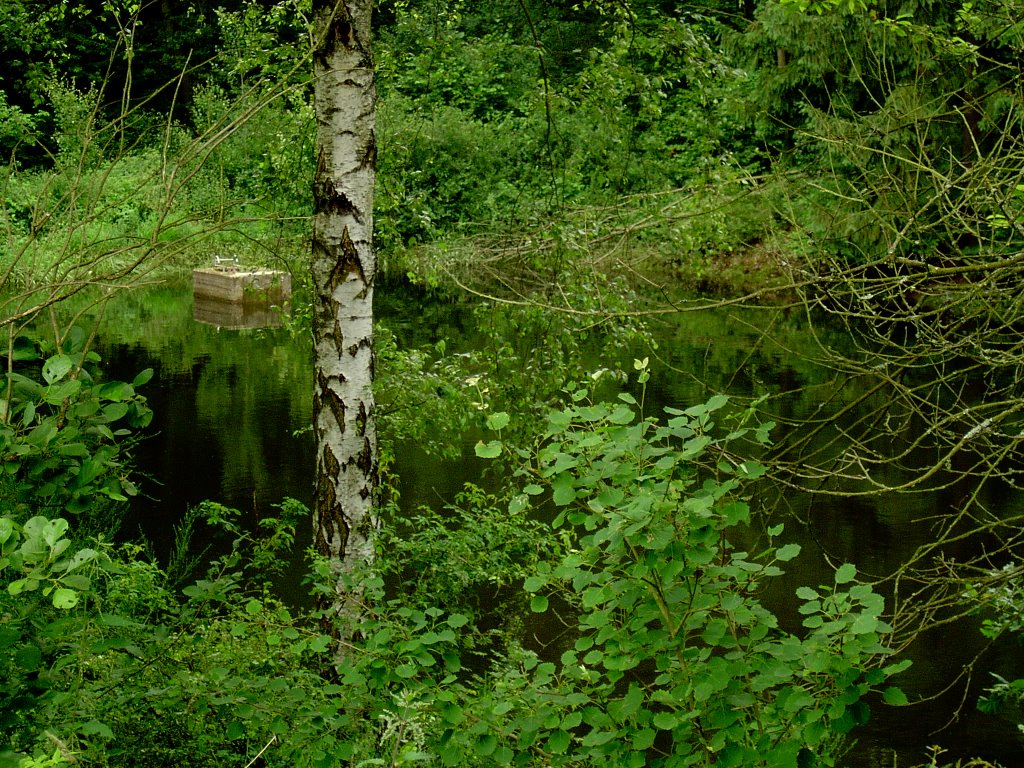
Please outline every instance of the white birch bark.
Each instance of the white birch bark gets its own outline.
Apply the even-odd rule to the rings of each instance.
[[[372,558],[373,494],[378,469],[372,386],[374,359],[372,317],[373,288],[376,264],[372,240],[372,214],[376,156],[375,131],[375,91],[370,32],[371,0],[313,0],[317,36],[314,65],[318,152],[314,183],[312,257],[315,372],[313,415],[317,448],[314,517],[314,545],[317,552],[327,557],[338,577],[348,563]],[[339,583],[334,611],[344,611],[348,600]]]

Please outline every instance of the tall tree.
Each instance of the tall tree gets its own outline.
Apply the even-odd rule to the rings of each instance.
[[[376,262],[372,242],[372,214],[376,159],[375,126],[375,90],[371,40],[371,0],[315,0],[314,71],[318,150],[314,181],[314,220],[312,244],[312,274],[314,285],[315,380],[313,414],[317,448],[317,474],[314,514],[314,544],[318,553],[328,558],[338,578],[338,593],[330,607],[343,612],[347,598],[339,582],[345,563],[372,557],[373,495],[377,470],[377,452],[374,422],[372,301]]]

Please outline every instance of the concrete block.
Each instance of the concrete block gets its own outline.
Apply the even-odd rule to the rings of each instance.
[[[284,271],[264,269],[248,269],[236,266],[218,266],[193,270],[194,296],[226,302],[283,304],[288,301],[291,295],[291,275]]]

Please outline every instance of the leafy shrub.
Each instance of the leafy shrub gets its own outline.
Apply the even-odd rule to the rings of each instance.
[[[136,392],[154,373],[149,369],[140,373],[132,382],[98,382],[95,377],[98,354],[84,351],[85,333],[77,327],[54,354],[44,355],[44,346],[20,336],[11,348],[12,368],[3,378],[3,398],[0,402],[0,466],[8,492],[0,509],[52,509],[77,513],[95,504],[97,495],[121,502],[138,492],[130,479],[124,441],[132,435],[132,430],[146,426],[153,417],[143,397]]]
[[[741,551],[733,542],[752,539],[742,485],[766,471],[757,461],[737,457],[766,439],[770,425],[749,426],[749,413],[723,438],[713,423],[727,403],[721,396],[685,410],[672,410],[666,423],[636,416],[643,403],[624,393],[614,403],[592,403],[585,389],[572,388],[567,406],[551,412],[539,447],[520,451],[522,487],[505,502],[472,487],[444,514],[423,510],[381,537],[376,563],[355,563],[341,576],[359,614],[302,616],[270,596],[267,579],[293,542],[295,521],[309,512],[292,501],[255,536],[242,533],[232,510],[207,502],[200,513],[236,540],[177,600],[160,571],[137,559],[138,551],[91,547],[71,555],[67,523],[40,518],[22,526],[8,518],[3,523],[0,610],[6,620],[0,653],[8,678],[9,747],[43,760],[42,724],[70,751],[98,766],[155,765],[249,765],[258,753],[268,766],[398,765],[435,759],[444,765],[683,764],[714,766],[835,766],[841,737],[867,716],[863,696],[906,665],[889,663],[882,599],[846,563],[828,585],[798,589],[804,619],[801,634],[787,633],[756,596],[800,547],[776,542],[782,526],[768,530],[756,552]],[[525,600],[536,614],[557,615],[571,633],[540,655],[513,640]],[[320,560],[314,562],[314,589],[335,596],[337,569]],[[550,500],[557,534],[528,515]],[[505,437],[509,416],[491,412],[487,424]],[[892,704],[904,701],[897,688],[883,693]],[[422,578],[419,585],[402,582],[409,569]],[[321,632],[313,619],[333,625],[331,636]],[[492,443],[480,443],[479,455],[492,456]]]
[[[7,158],[14,156],[21,145],[26,144],[33,144],[36,140],[36,128],[37,116],[25,112],[16,105],[9,104],[5,93],[0,89],[0,156]]]
[[[442,106],[454,107],[471,119],[485,123],[524,116],[535,100],[538,74],[537,52],[533,47],[516,43],[505,32],[490,32],[470,40],[461,30],[451,29],[432,35],[424,23],[409,13],[377,41],[379,51],[377,67],[381,96],[386,102],[394,95],[401,95],[415,110],[429,113]]]
[[[487,617],[493,601],[504,598],[513,601],[512,590],[535,570],[539,562],[551,559],[560,544],[545,525],[528,517],[525,508],[512,512],[494,496],[473,485],[467,485],[452,503],[439,510],[422,507],[410,516],[391,515],[380,536],[378,568],[404,604],[440,607],[448,611],[461,611],[475,617]]]
[[[992,641],[1006,634],[1016,636],[1019,641],[1024,635],[1024,592],[1019,581],[1020,567],[1016,562],[1011,562],[1000,569],[991,571],[988,575],[987,584],[971,586],[965,597],[969,604],[981,604],[987,607],[989,614],[982,622],[981,633]],[[1021,710],[1024,705],[1024,678],[1008,678],[992,671],[993,682],[978,701],[977,706],[980,711],[1017,719],[1017,729],[1024,734],[1024,715]]]
[[[192,104],[192,122],[199,142],[211,141],[209,150],[194,157],[186,191],[188,203],[194,210],[224,217],[233,214],[237,207],[247,202],[256,201],[272,211],[305,217],[312,208],[311,188],[314,166],[315,126],[311,95],[306,88],[275,95],[268,87],[236,97],[215,83],[197,87]]]
[[[174,597],[159,569],[140,559],[137,547],[116,551],[108,545],[72,550],[68,522],[37,517],[22,526],[0,517],[0,600],[0,661],[5,681],[0,691],[6,747],[17,755],[33,754],[42,761],[51,742],[60,744],[63,757],[96,766],[247,765],[261,750],[269,753],[275,765],[336,765],[333,747],[342,700],[337,689],[326,685],[320,672],[331,657],[331,640],[269,595],[267,579],[283,561],[281,555],[293,544],[296,516],[309,514],[300,503],[285,501],[280,518],[263,518],[259,536],[243,534],[235,523],[237,512],[209,502],[201,509],[208,523],[236,537],[229,552],[212,563],[204,576]],[[333,751],[324,763],[324,744]]]
[[[779,565],[799,555],[799,545],[775,543],[783,526],[767,529],[760,551],[752,553],[734,547],[735,531],[751,523],[749,507],[739,494],[742,484],[766,472],[756,461],[738,459],[729,445],[747,437],[765,443],[770,425],[747,427],[742,422],[722,439],[714,436],[714,418],[727,402],[723,396],[683,410],[669,409],[667,422],[635,418],[641,403],[624,393],[617,403],[590,404],[587,389],[570,390],[572,404],[550,415],[545,443],[523,474],[528,482],[511,506],[519,509],[548,494],[559,511],[553,526],[570,525],[580,538],[559,562],[539,564],[538,573],[525,581],[534,612],[551,612],[555,601],[570,608],[563,620],[576,625],[579,634],[556,662],[531,663],[533,697],[525,709],[468,731],[477,741],[466,748],[487,759],[528,746],[557,764],[581,761],[619,765],[695,765],[718,766],[836,765],[842,737],[868,717],[863,696],[910,663],[885,664],[891,627],[882,619],[883,599],[866,584],[855,584],[856,568],[850,563],[838,568],[832,585],[800,588],[803,635],[789,633],[756,597],[766,582],[783,573]],[[883,695],[890,703],[904,703],[903,693],[890,686]],[[646,379],[645,363],[637,363],[643,383]]]
[[[113,570],[105,549],[84,548],[72,549],[67,520],[36,515],[21,523],[4,513],[0,518],[0,646],[0,725],[11,741],[0,744],[0,761],[7,757],[8,762],[16,760],[16,751],[32,747],[37,713],[54,693],[54,681],[60,669],[57,660],[68,661],[66,654],[80,641],[75,635],[86,630],[92,619],[84,608],[97,576]]]
[[[443,340],[430,347],[400,349],[396,336],[387,328],[377,324],[375,330],[376,377],[374,388],[383,466],[385,470],[392,464],[393,446],[414,443],[425,453],[450,459],[458,458],[462,454],[461,437],[475,419],[471,393],[465,385],[471,357],[446,354],[446,345]]]

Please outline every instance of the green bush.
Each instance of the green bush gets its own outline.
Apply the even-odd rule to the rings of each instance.
[[[151,368],[142,372],[130,383],[115,381],[101,382],[96,379],[98,354],[85,351],[86,333],[75,327],[58,350],[44,351],[45,347],[23,336],[16,339],[10,351],[10,365],[3,379],[3,393],[0,405],[0,468],[6,492],[0,510],[19,513],[25,510],[79,513],[95,505],[98,496],[122,502],[138,491],[130,478],[125,449],[134,429],[146,426],[153,417],[144,398],[135,391],[153,376]]]
[[[1005,635],[1015,636],[1019,643],[1024,634],[1024,592],[1019,581],[1020,567],[1016,562],[1010,562],[1002,568],[989,572],[984,583],[971,586],[964,597],[968,605],[984,605],[986,616],[982,622],[981,633],[992,642]],[[978,700],[977,708],[982,712],[1016,720],[1019,732],[1024,732],[1024,678],[1004,676],[995,672],[990,672],[993,681]]]
[[[230,550],[176,596],[164,573],[139,558],[139,549],[72,548],[67,522],[38,517],[21,524],[7,516],[0,527],[0,613],[5,619],[0,654],[6,677],[7,748],[44,761],[58,741],[62,753],[98,766],[163,765],[248,765],[257,754],[270,766],[395,765],[436,759],[443,765],[580,765],[833,766],[845,735],[868,716],[863,696],[907,665],[889,662],[882,600],[848,563],[838,569],[831,584],[799,588],[801,631],[786,631],[757,596],[800,548],[778,542],[782,528],[754,531],[743,487],[766,471],[756,460],[739,458],[766,440],[770,425],[751,425],[749,411],[722,438],[715,424],[727,405],[723,397],[670,414],[665,422],[637,417],[644,405],[626,393],[613,403],[591,403],[586,389],[570,388],[568,405],[550,413],[540,445],[518,452],[521,487],[502,501],[470,486],[450,509],[390,521],[374,563],[354,563],[342,576],[356,615],[301,614],[270,597],[268,581],[294,540],[294,524],[309,511],[290,501],[254,535],[241,532],[233,510],[208,502],[196,514],[235,539]],[[541,655],[521,646],[532,612],[563,622],[568,634]],[[316,593],[334,596],[338,571],[325,561],[315,561],[313,579]],[[507,438],[510,417],[491,412],[486,423]],[[530,515],[552,504],[555,530]],[[503,452],[501,440],[478,445],[481,457]],[[905,701],[891,686],[882,694],[891,704]],[[754,553],[741,550],[738,542],[759,540]]]
[[[490,761],[527,749],[557,764],[756,766],[836,766],[844,736],[868,717],[863,697],[910,663],[887,664],[889,626],[883,619],[884,600],[867,583],[855,583],[856,568],[848,563],[837,569],[833,584],[798,589],[804,626],[799,634],[784,630],[757,596],[767,582],[783,573],[779,565],[799,555],[799,545],[776,543],[783,526],[765,530],[758,551],[751,553],[735,547],[738,531],[751,523],[750,510],[741,493],[742,485],[766,472],[755,460],[741,460],[729,445],[746,438],[765,443],[770,425],[750,427],[741,422],[723,438],[715,436],[715,419],[727,402],[723,396],[683,410],[669,409],[667,422],[636,418],[643,405],[624,393],[617,403],[589,403],[587,389],[570,390],[572,405],[550,415],[545,443],[524,473],[527,483],[511,505],[519,510],[547,496],[559,511],[553,526],[571,525],[579,540],[558,562],[543,564],[525,583],[534,611],[545,614],[561,604],[562,620],[576,628],[576,637],[556,661],[530,664],[530,692],[507,717],[495,717],[465,731],[448,733],[449,742]],[[890,686],[883,695],[889,703],[905,703],[903,693]],[[646,380],[645,363],[637,362],[642,382]],[[480,443],[478,453],[490,455],[490,446]]]
[[[312,178],[314,167],[315,126],[311,96],[308,89],[302,88],[275,95],[268,87],[236,98],[215,83],[196,88],[191,109],[193,129],[200,143],[211,141],[213,146],[195,158],[197,166],[187,185],[187,199],[194,209],[223,217],[232,215],[237,207],[246,201],[255,201],[277,213],[306,217],[312,209]]]
[[[40,761],[55,742],[65,758],[95,766],[246,765],[262,750],[268,750],[274,765],[336,765],[334,747],[344,702],[320,674],[333,656],[332,641],[269,595],[268,578],[275,573],[294,540],[294,525],[309,510],[288,500],[280,518],[263,518],[258,535],[242,534],[235,521],[238,513],[210,502],[199,510],[208,523],[236,538],[227,554],[213,561],[204,576],[175,596],[161,571],[143,560],[137,547],[115,550],[104,544],[74,550],[67,521],[37,517],[20,526],[4,515],[0,520],[0,608],[4,622],[0,640],[2,714],[8,759],[33,754]],[[326,747],[332,751],[328,763],[312,759]]]

